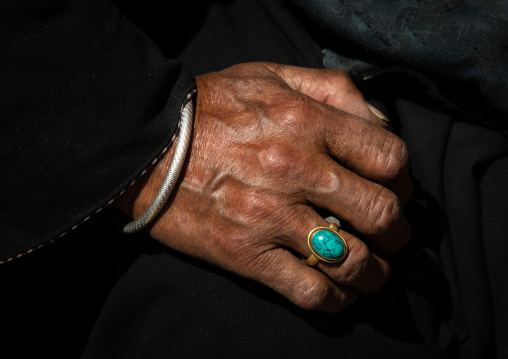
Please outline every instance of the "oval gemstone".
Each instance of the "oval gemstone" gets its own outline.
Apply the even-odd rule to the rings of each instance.
[[[323,257],[330,260],[338,260],[344,255],[345,247],[343,240],[336,234],[334,232],[322,229],[315,232],[312,237],[311,242],[312,246],[317,253]]]

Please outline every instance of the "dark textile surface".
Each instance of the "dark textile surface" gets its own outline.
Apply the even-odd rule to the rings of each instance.
[[[0,185],[4,190],[0,207],[0,261],[38,246],[68,230],[101,208],[130,184],[162,151],[170,142],[177,127],[181,103],[193,84],[192,78],[177,62],[166,58],[149,38],[126,20],[115,8],[105,1],[73,1],[3,1],[0,5],[0,41],[2,52],[0,58]]]
[[[503,0],[493,1],[483,1],[471,0],[463,1],[409,0],[395,1],[303,0],[289,0],[316,26],[323,30],[327,38],[326,46],[345,55],[349,55],[362,60],[377,59],[377,65],[398,65],[420,70],[442,82],[440,90],[451,100],[468,113],[473,113],[475,121],[501,128],[508,133],[508,32],[508,2]],[[485,119],[479,109],[488,107],[498,110],[490,117]]]
[[[412,73],[387,71],[358,84],[368,99],[390,117],[392,130],[403,137],[408,146],[415,192],[406,210],[413,227],[413,237],[409,246],[392,258],[393,276],[385,287],[375,294],[361,296],[358,303],[341,313],[333,315],[300,310],[269,289],[170,250],[144,235],[124,236],[116,230],[113,212],[104,211],[61,240],[17,261],[0,266],[2,324],[11,329],[1,340],[3,350],[15,349],[18,356],[48,353],[54,357],[75,357],[82,352],[85,358],[236,357],[246,358],[305,357],[338,358],[507,358],[508,327],[505,253],[507,252],[508,142],[499,132],[467,120],[462,114],[433,96],[428,83]],[[323,67],[322,40],[328,37],[293,9],[271,1],[238,0],[200,6],[190,2],[181,13],[171,13],[169,5],[146,2],[142,8],[118,4],[133,22],[151,36],[166,56],[178,57],[193,74],[219,70],[239,62],[262,60],[312,67]],[[373,54],[363,60],[379,68],[401,65]],[[170,30],[181,23],[192,30],[175,36]],[[358,50],[349,46],[342,53],[335,48],[337,55],[344,59]],[[187,23],[181,17],[192,9],[194,17]],[[477,105],[489,115],[490,109]]]

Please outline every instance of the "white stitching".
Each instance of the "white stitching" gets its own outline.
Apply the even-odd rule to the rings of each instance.
[[[15,259],[17,259],[49,244],[53,243],[55,240],[64,236],[88,220],[94,215],[98,214],[103,209],[108,206],[124,193],[126,189],[133,185],[137,180],[147,172],[150,167],[158,161],[159,157],[163,155],[172,145],[176,137],[177,136],[173,136],[170,142],[163,150],[157,158],[149,164],[148,168],[144,169],[137,179],[134,180],[124,189],[116,196],[112,199],[107,202],[107,204],[99,208],[93,213],[89,215],[67,230],[53,238],[44,243],[33,248],[27,250],[16,255],[0,261],[0,265],[10,262]],[[180,123],[178,123],[178,128],[180,127]]]

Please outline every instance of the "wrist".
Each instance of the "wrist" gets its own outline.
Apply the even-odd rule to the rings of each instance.
[[[162,160],[153,168],[155,169],[148,177],[149,180],[137,190],[138,195],[131,199],[133,205],[128,209],[136,219],[126,225],[123,230],[124,233],[134,233],[140,231],[156,218],[171,194],[177,182],[184,164],[190,144],[193,124],[193,102],[192,98],[195,92],[195,90],[188,94],[182,106],[178,131],[178,135],[174,141],[174,152],[170,151],[162,156]],[[137,204],[147,198],[152,198],[152,200],[140,216],[137,212],[141,207]],[[148,197],[144,195],[145,187],[148,192],[153,192],[154,182],[158,182],[157,186],[158,190],[154,196]],[[150,180],[152,176],[158,177],[162,173],[163,182]],[[161,167],[166,171],[157,171]]]
[[[138,218],[150,204],[164,180],[164,177],[168,170],[175,151],[174,143],[157,161],[120,196],[111,204],[112,207],[120,211],[131,218]]]

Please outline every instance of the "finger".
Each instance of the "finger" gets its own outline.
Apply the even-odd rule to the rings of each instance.
[[[351,286],[357,289],[361,292],[369,293],[378,289],[384,285],[389,277],[390,273],[390,266],[386,259],[373,253],[365,243],[354,236],[341,229],[340,228],[339,232],[346,242],[348,247],[348,252],[345,258],[341,262],[333,264],[324,262],[318,262],[317,267],[337,284],[340,286]],[[312,253],[308,245],[307,239],[310,232],[317,227],[328,227],[328,223],[322,219],[319,215],[309,208],[308,214],[304,217],[300,216],[301,220],[294,226],[288,232],[293,249],[300,253],[307,259]]]
[[[402,205],[396,193],[381,185],[368,180],[344,168],[325,155],[316,157],[307,167],[312,175],[307,177],[306,181],[302,181],[300,190],[303,194],[305,199],[317,207],[326,209],[345,221],[357,231],[363,234],[368,240],[368,244],[381,253],[389,254],[397,251],[407,244],[411,235],[411,228],[401,209]]]
[[[364,97],[346,72],[338,69],[315,69],[296,67],[286,65],[268,64],[274,72],[278,74],[290,87],[297,91],[301,92],[318,101],[328,104],[344,111],[365,119],[378,126],[387,127],[388,121],[386,117],[377,109],[365,101]]]
[[[409,182],[408,167],[408,153],[406,145],[398,136],[363,119],[345,113],[339,110],[329,107],[314,114],[319,124],[314,127],[326,149],[335,159],[346,167],[365,177],[381,183],[392,183]]]
[[[385,115],[375,107],[365,101],[362,95],[350,78],[345,72],[340,70],[308,69],[283,65],[268,64],[290,87],[305,94],[316,100],[332,106],[322,110],[323,117],[315,113],[309,113],[307,117],[313,119],[317,117],[323,118],[323,123],[318,126],[321,131],[321,138],[325,138],[330,153],[346,166],[366,177],[375,180],[400,193],[401,202],[405,205],[412,192],[412,185],[409,179],[407,147],[400,138],[388,131],[381,131],[379,127],[387,127],[388,121]]]
[[[335,118],[329,117],[326,120],[328,126],[324,125],[322,128],[329,127],[322,135],[327,143],[328,149],[333,156],[338,159],[341,164],[362,176],[378,183],[396,193],[402,205],[405,205],[411,196],[413,188],[409,173],[409,157],[407,147],[401,138],[386,130],[373,126],[369,123],[346,116],[348,120],[341,124]]]
[[[364,242],[343,230],[339,230],[340,233],[348,243],[348,255],[341,265],[335,265],[323,262],[319,263],[318,267],[338,284],[343,285],[349,285],[357,288],[360,292],[367,293],[371,293],[381,288],[386,282],[390,275],[390,265],[386,258],[372,252]]]
[[[408,153],[405,144],[399,137],[384,129],[356,116],[346,113],[331,106],[320,103],[304,95],[295,93],[291,96],[281,95],[275,100],[279,106],[267,107],[264,114],[267,118],[273,118],[281,127],[281,131],[295,128],[297,136],[293,140],[301,141],[301,145],[305,147],[305,152],[313,156],[317,153],[325,154],[332,157],[343,166],[366,178],[384,185],[399,195],[403,202],[409,198],[412,188],[408,168]],[[282,116],[279,110],[280,105],[285,106],[285,111]],[[305,141],[302,141],[302,133],[305,137]]]
[[[321,272],[307,266],[299,259],[282,247],[265,252],[257,258],[256,267],[264,269],[252,276],[252,272],[246,273],[246,275],[267,285],[287,298],[296,305],[307,310],[319,310],[333,313],[338,312],[354,302],[358,296],[358,291],[352,287],[346,286],[338,286],[325,275]]]
[[[279,74],[286,82],[290,87],[307,95],[316,100],[330,105],[341,110],[364,119],[377,126],[387,128],[389,122],[386,116],[378,109],[371,104],[365,101],[363,96],[346,72],[338,69],[311,69],[282,65],[272,65],[273,71]],[[401,172],[393,178],[372,178],[380,181],[390,188],[398,188],[401,193],[401,200],[404,205],[408,201],[412,192],[412,186],[409,180],[405,147],[402,142],[402,152],[401,156],[404,160],[401,164]],[[395,136],[388,139],[399,143],[401,140]],[[389,176],[391,172],[387,172],[382,168],[381,173]],[[364,140],[368,141],[368,137]]]

